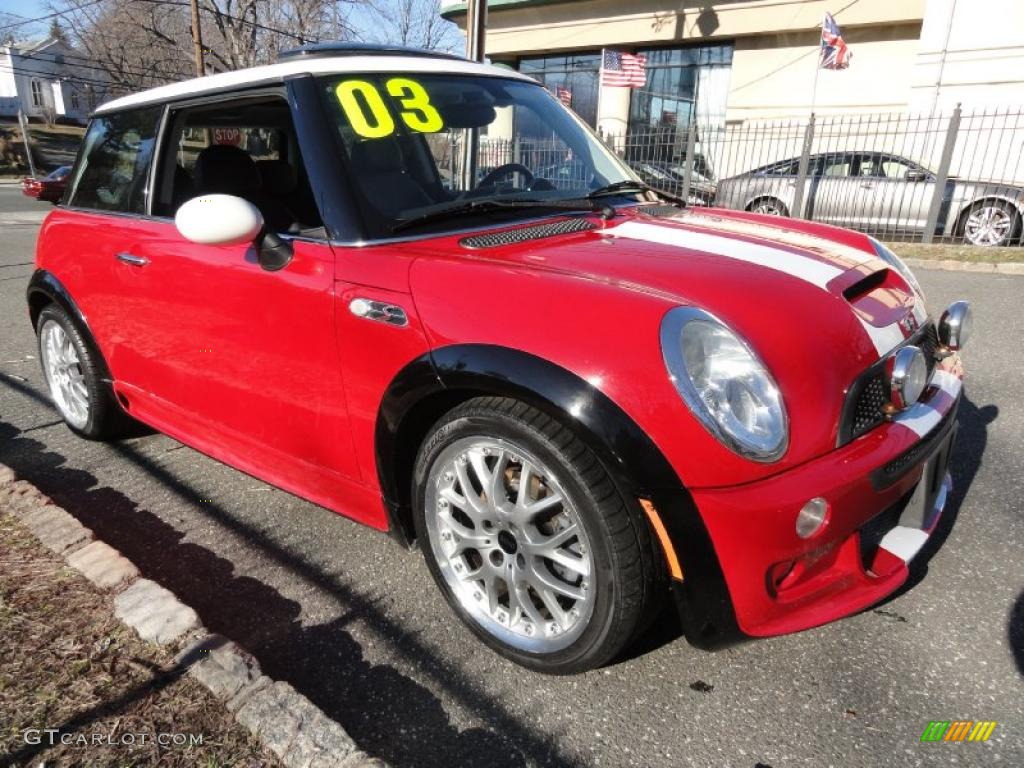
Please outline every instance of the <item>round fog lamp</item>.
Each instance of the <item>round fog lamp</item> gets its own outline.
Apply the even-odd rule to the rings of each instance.
[[[939,341],[951,351],[958,351],[962,349],[970,335],[972,324],[972,315],[969,303],[965,301],[957,301],[950,305],[941,316],[938,329]]]
[[[799,537],[806,539],[818,533],[827,523],[829,508],[828,502],[824,498],[817,497],[806,502],[798,514],[796,520],[796,532]]]
[[[890,386],[890,397],[893,406],[901,411],[916,403],[927,386],[928,372],[927,364],[923,353],[917,346],[908,346],[902,348],[888,359],[888,370]]]

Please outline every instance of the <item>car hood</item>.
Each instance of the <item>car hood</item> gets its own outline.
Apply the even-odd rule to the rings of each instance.
[[[928,319],[921,299],[897,271],[877,256],[869,237],[845,230],[805,222],[716,209],[687,210],[668,216],[649,216],[638,210],[621,209],[612,220],[588,219],[593,228],[515,242],[517,228],[504,228],[491,247],[466,247],[472,238],[447,241],[438,256],[499,264],[508,279],[528,273],[537,305],[552,307],[552,322],[572,323],[572,308],[560,305],[559,290],[535,279],[545,271],[606,284],[620,290],[643,294],[665,308],[690,304],[710,312],[745,337],[772,372],[789,401],[815,402],[814,409],[793,408],[794,433],[808,437],[804,458],[835,445],[836,427],[846,391],[862,372],[911,336]],[[601,322],[637,325],[636,319],[618,317],[611,306]],[[644,338],[657,333],[657,328],[636,327]],[[545,234],[557,229],[552,222],[544,222]],[[602,335],[602,328],[588,328],[588,332]],[[822,420],[822,406],[832,413]]]
[[[472,239],[458,240],[463,257],[517,265],[536,270],[552,270],[656,295],[676,303],[697,305],[748,331],[754,338],[774,328],[798,326],[800,339],[833,328],[845,335],[844,345],[856,349],[858,360],[870,364],[899,344],[926,319],[922,298],[877,254],[869,237],[847,230],[795,220],[717,209],[688,209],[669,216],[649,215],[642,209],[622,209],[615,218],[580,232],[515,242],[514,236],[494,247],[465,247]],[[499,232],[517,233],[518,228],[502,228]]]

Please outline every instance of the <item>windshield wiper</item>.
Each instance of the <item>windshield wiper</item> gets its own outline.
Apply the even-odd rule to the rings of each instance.
[[[622,180],[598,188],[587,194],[586,199],[592,200],[606,196],[624,193],[629,191],[650,192],[666,200],[682,207],[686,207],[686,203],[682,198],[655,188],[643,182],[631,180]]]
[[[554,200],[545,200],[533,198],[507,198],[503,199],[483,199],[460,201],[442,208],[396,222],[391,229],[393,233],[436,220],[479,212],[534,208],[561,209],[599,213],[607,219],[614,215],[614,209],[607,205],[589,199],[579,200],[564,199]]]

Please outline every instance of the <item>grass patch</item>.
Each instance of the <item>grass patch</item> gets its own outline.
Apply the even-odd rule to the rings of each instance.
[[[110,596],[101,592],[59,558],[40,546],[29,532],[9,514],[0,512],[0,765],[151,766],[239,766],[243,768],[266,768],[279,765],[203,686],[190,677],[175,671],[171,652],[145,642],[113,618]],[[51,745],[45,732],[40,745],[26,744],[26,729],[60,729],[70,743]],[[202,735],[202,744],[158,745],[156,734]],[[135,744],[124,743],[133,734]],[[148,736],[141,744],[138,735]]]
[[[929,260],[951,260],[980,263],[1017,262],[1024,262],[1024,248],[1016,247],[981,247],[959,244],[886,243],[890,248],[901,257]]]

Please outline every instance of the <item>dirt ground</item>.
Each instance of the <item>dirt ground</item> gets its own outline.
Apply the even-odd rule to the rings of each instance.
[[[225,707],[175,665],[170,652],[143,641],[113,618],[110,596],[94,588],[87,580],[37,543],[29,531],[8,514],[0,511],[0,766],[152,766],[269,768],[280,764],[232,720]]]

